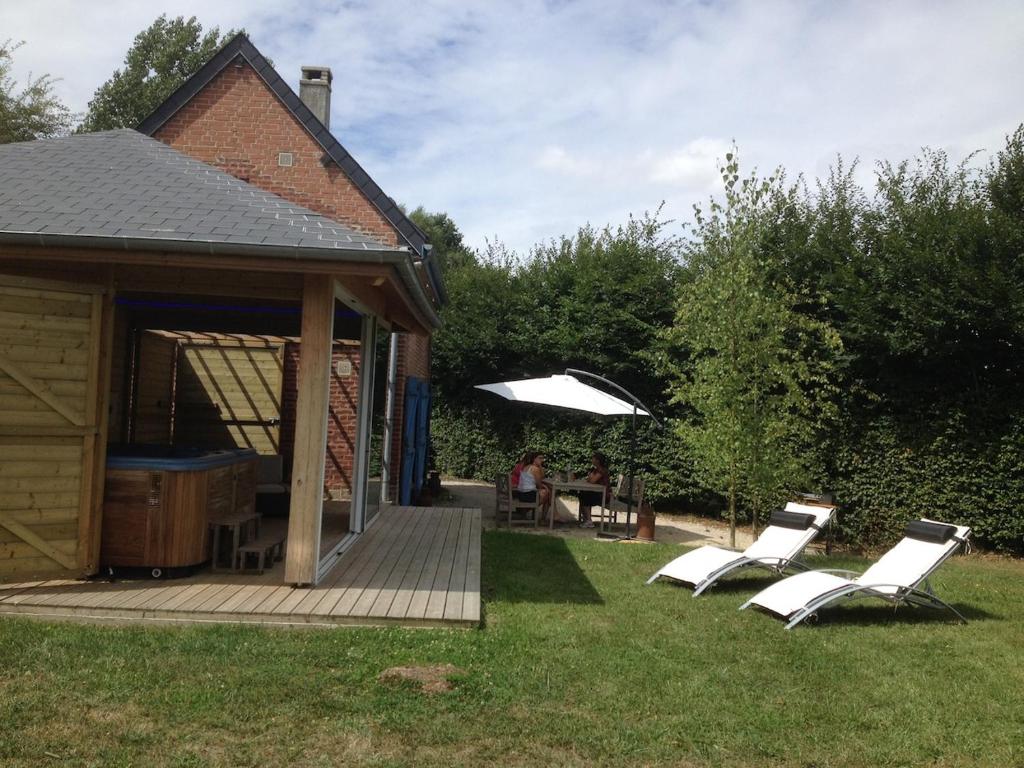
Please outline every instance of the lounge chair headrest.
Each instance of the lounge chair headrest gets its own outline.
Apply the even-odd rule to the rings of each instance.
[[[808,513],[799,513],[782,510],[776,510],[770,515],[769,525],[799,530],[805,530],[815,525],[816,520],[815,515]]]
[[[943,544],[950,540],[957,532],[956,526],[920,520],[908,522],[904,532],[905,537],[932,543]]]

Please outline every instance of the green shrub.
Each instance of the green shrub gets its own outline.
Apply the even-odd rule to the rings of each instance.
[[[613,474],[629,472],[629,417],[605,420],[598,417],[546,411],[539,417],[536,409],[494,401],[493,406],[477,405],[453,408],[440,405],[434,408],[431,432],[436,467],[446,475],[492,481],[500,472],[508,472],[526,449],[544,451],[550,471],[573,469],[577,472],[589,466],[591,453],[598,449],[607,455]],[[637,421],[637,473],[648,481],[647,497],[653,502],[680,503],[708,507],[708,494],[695,479],[693,465],[673,429],[657,430],[647,418]]]
[[[1019,407],[1004,420],[992,413],[968,415],[965,410],[953,407],[943,416],[930,421],[898,421],[890,417],[881,417],[849,432],[837,450],[834,489],[842,507],[840,526],[843,537],[855,544],[870,546],[888,545],[898,539],[907,520],[924,517],[971,526],[974,539],[983,546],[1002,551],[1024,550],[1024,514],[1020,511],[1024,493],[1024,413]]]

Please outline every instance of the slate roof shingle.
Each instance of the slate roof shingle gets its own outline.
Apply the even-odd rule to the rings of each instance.
[[[301,249],[307,255],[343,261],[354,252],[399,252],[408,250],[394,248],[189,157],[152,138],[130,129],[117,130],[0,146],[0,239],[25,239],[27,235],[75,236],[83,246],[90,237],[101,241],[90,244],[156,247],[162,242],[179,250],[209,251],[212,243],[250,247],[254,256],[262,250]]]

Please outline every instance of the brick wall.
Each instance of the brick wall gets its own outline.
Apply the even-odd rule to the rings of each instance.
[[[190,156],[217,167],[260,188],[318,212],[373,237],[388,245],[398,245],[398,237],[393,227],[333,162],[324,167],[320,162],[325,153],[251,67],[244,62],[225,68],[188,103],[157,131],[154,137]],[[292,153],[293,167],[279,167],[278,156],[282,152]]]
[[[335,344],[332,354],[330,402],[324,484],[333,495],[347,497],[351,495],[354,446],[357,430],[356,417],[360,363],[360,347],[358,343]],[[281,443],[286,471],[289,477],[293,455],[300,344],[292,342],[285,346],[281,418]],[[351,364],[351,375],[338,376],[338,362],[346,361]]]

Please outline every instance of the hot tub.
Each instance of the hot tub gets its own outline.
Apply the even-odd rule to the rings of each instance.
[[[185,575],[209,560],[208,520],[254,511],[257,452],[248,449],[208,450],[170,446],[131,445],[111,447],[108,452],[102,526],[100,564],[110,573],[143,569],[154,577]]]

